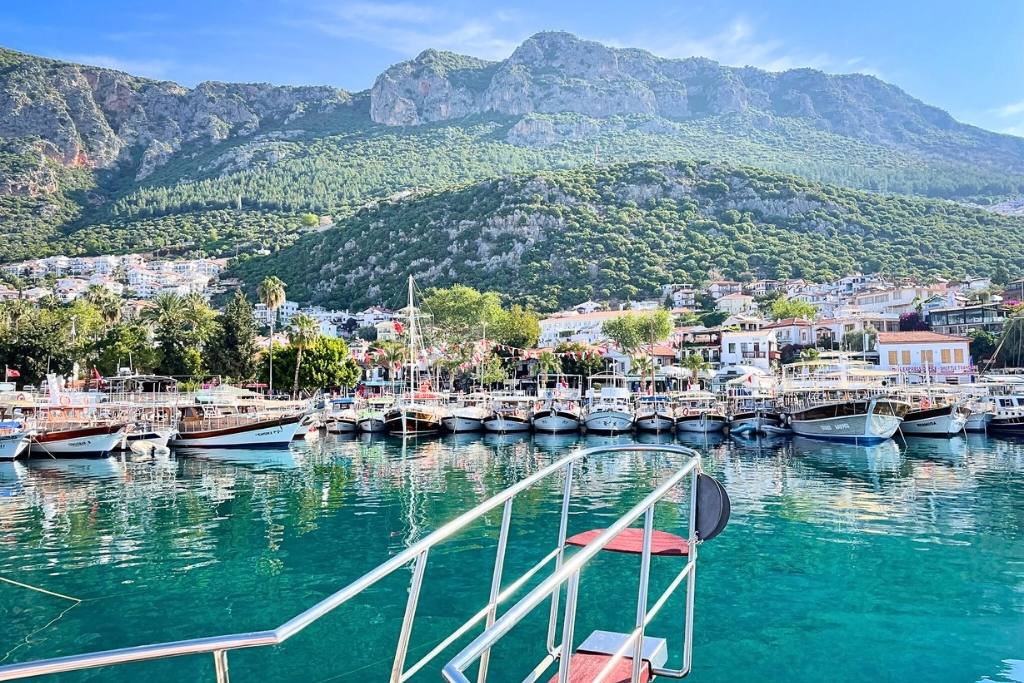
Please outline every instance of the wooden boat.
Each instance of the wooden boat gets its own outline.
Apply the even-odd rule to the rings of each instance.
[[[447,406],[447,413],[442,419],[442,423],[446,431],[453,433],[469,433],[484,430],[484,420],[490,416],[491,412],[488,406],[488,397],[484,394],[475,394],[463,398],[452,405]]]
[[[32,454],[60,458],[104,457],[117,448],[123,439],[126,427],[125,423],[93,424],[66,424],[49,426],[32,435],[30,449]]]
[[[170,446],[182,448],[259,448],[288,446],[293,438],[305,413],[279,414],[264,412],[234,412],[225,414],[213,412],[201,406],[183,408],[178,432],[170,441]]]
[[[946,437],[956,435],[963,431],[971,412],[969,408],[962,403],[955,401],[936,405],[930,400],[924,399],[906,413],[900,428],[904,435],[921,436],[937,436]]]

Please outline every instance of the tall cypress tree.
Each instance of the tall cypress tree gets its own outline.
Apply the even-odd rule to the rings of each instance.
[[[212,372],[239,381],[252,379],[257,373],[256,357],[258,351],[257,340],[258,332],[253,307],[241,290],[237,290],[222,314],[218,318],[218,329],[208,346],[209,366]]]

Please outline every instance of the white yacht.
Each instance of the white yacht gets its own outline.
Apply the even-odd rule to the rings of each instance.
[[[639,397],[637,402],[634,420],[635,429],[640,432],[663,433],[672,433],[675,426],[674,412],[669,397],[662,394]]]
[[[488,406],[490,398],[484,393],[474,393],[459,399],[452,405],[448,405],[448,412],[442,419],[442,423],[446,431],[453,433],[465,433],[478,432],[483,429],[484,420],[490,416],[491,412]]]
[[[13,460],[23,453],[29,447],[31,433],[20,420],[5,420],[0,423],[0,460]]]

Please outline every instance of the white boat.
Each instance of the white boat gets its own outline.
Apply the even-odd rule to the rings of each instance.
[[[531,414],[534,398],[527,396],[497,396],[493,397],[488,415],[482,421],[484,430],[493,433],[499,433],[528,432],[531,427]]]
[[[0,460],[13,460],[23,453],[27,449],[29,445],[31,433],[25,429],[23,422],[15,420],[6,421],[0,422]]]
[[[611,435],[627,433],[632,430],[634,417],[630,394],[625,376],[603,373],[591,376],[589,383],[588,398],[590,402],[584,418],[584,425],[588,433]]]
[[[674,423],[676,432],[683,433],[712,433],[724,431],[728,423],[728,419],[720,407],[717,397],[712,393],[700,391],[688,391],[676,394],[673,398],[675,403],[674,414]]]
[[[902,382],[899,374],[891,371],[879,370],[861,361],[855,361],[842,354],[802,363],[795,363],[785,366],[782,385],[783,400],[786,405],[786,423],[796,435],[817,439],[847,442],[867,445],[879,443],[892,437],[900,427],[904,417],[911,410],[911,403],[889,395]]]
[[[453,405],[448,405],[448,413],[441,419],[445,430],[451,433],[464,433],[477,432],[483,430],[483,422],[490,415],[491,411],[487,406],[488,400],[486,396],[481,394],[474,394],[459,400]]]
[[[727,382],[727,395],[726,400],[729,410],[729,430],[732,435],[750,436],[782,433],[789,430],[783,425],[782,416],[775,406],[776,388],[776,376],[756,373],[752,371]]]
[[[305,413],[284,414],[265,412],[235,412],[223,413],[210,406],[191,406],[182,408],[178,432],[170,441],[171,446],[177,448],[250,448],[283,447],[291,443]]]
[[[975,433],[983,433],[987,431],[988,425],[994,416],[995,410],[995,402],[988,398],[977,398],[967,403],[970,413],[964,426],[964,431]]]
[[[577,432],[580,428],[581,422],[580,378],[575,376],[557,375],[545,375],[538,378],[538,401],[532,414],[532,425],[535,432],[547,434],[557,434]]]
[[[662,433],[671,433],[675,426],[675,421],[673,408],[668,397],[661,395],[643,397],[638,400],[634,420],[635,427],[639,432]]]
[[[394,404],[395,400],[393,396],[387,395],[382,395],[366,399],[365,403],[356,409],[356,429],[362,433],[382,433],[387,431],[387,426],[385,420],[385,414]]]
[[[956,435],[963,431],[971,413],[970,408],[960,401],[925,396],[915,404],[911,403],[911,408],[904,417],[900,429],[904,435],[923,436],[936,436],[947,437]]]
[[[167,448],[171,438],[176,432],[176,428],[168,427],[162,427],[145,424],[136,423],[129,428],[125,433],[121,446],[122,450],[131,450],[132,445],[141,441],[145,441],[161,448]]]
[[[78,425],[70,424],[47,426],[31,436],[30,450],[32,454],[57,458],[63,457],[74,458],[106,456],[120,445],[124,436],[125,428],[124,423],[96,424],[85,423]]]

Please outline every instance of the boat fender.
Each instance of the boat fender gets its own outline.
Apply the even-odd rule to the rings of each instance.
[[[731,513],[731,505],[729,497],[724,487],[715,478],[700,472],[697,483],[696,520],[696,534],[699,540],[704,541],[711,540],[721,532],[727,524]]]

